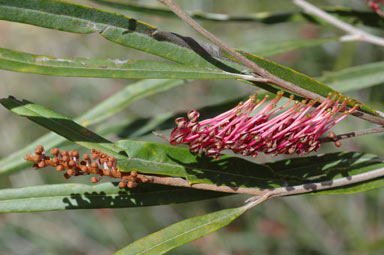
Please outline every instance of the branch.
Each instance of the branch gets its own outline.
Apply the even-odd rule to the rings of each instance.
[[[304,0],[293,0],[293,3],[302,8],[306,12],[321,18],[332,25],[348,33],[340,39],[343,41],[362,41],[374,44],[380,46],[384,46],[384,38],[379,37],[366,32],[361,30],[354,27],[349,24],[342,21],[329,14]]]
[[[168,177],[138,174],[138,178],[143,179],[148,179],[152,183],[181,187],[187,187],[197,189],[205,190],[238,194],[247,194],[256,196],[246,201],[252,201],[261,197],[265,196],[263,201],[273,197],[277,197],[301,194],[335,188],[375,179],[384,176],[384,167],[376,170],[371,171],[360,174],[345,177],[333,180],[318,182],[307,183],[294,186],[282,187],[271,189],[265,189],[251,188],[237,187],[219,186],[212,184],[191,184],[186,180],[182,178]]]
[[[381,127],[376,127],[368,129],[346,133],[334,136],[330,135],[333,137],[323,137],[319,138],[320,143],[335,142],[344,139],[346,139],[354,137],[361,136],[369,134],[378,133],[384,132],[384,126],[379,126]]]
[[[260,78],[265,79],[265,83],[269,83],[285,89],[303,97],[315,100],[318,99],[322,102],[326,99],[325,98],[313,92],[309,91],[297,86],[292,83],[282,79],[270,73],[266,70],[255,63],[251,61],[228,45],[220,40],[196,22],[186,13],[178,6],[171,0],[157,0],[170,8],[174,13],[198,32],[239,61],[244,65],[249,68],[255,72],[255,76]],[[374,116],[361,112],[355,112],[351,114],[360,118],[380,125],[384,125],[384,118]]]

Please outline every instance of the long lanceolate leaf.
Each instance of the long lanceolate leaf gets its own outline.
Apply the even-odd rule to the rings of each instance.
[[[178,46],[177,43],[187,45],[186,39],[176,36],[173,37],[175,44],[162,41],[170,38],[164,38],[162,33],[155,27],[144,23],[133,18],[89,7],[56,0],[0,0],[0,19],[30,24],[38,26],[70,32],[87,34],[88,33],[98,32],[107,39],[120,44],[157,55],[170,60],[180,63],[204,67],[208,66],[212,67],[219,63],[204,52],[204,49],[195,44],[202,51],[201,56],[183,47]],[[215,63],[211,64],[204,59],[207,58]]]
[[[71,32],[80,33],[89,33],[98,32],[107,39],[125,46],[130,47],[163,57],[176,62],[200,68],[208,68],[219,69],[227,72],[238,73],[244,71],[244,67],[225,58],[220,49],[213,45],[208,46],[197,42],[191,38],[184,37],[178,34],[161,31],[155,27],[125,16],[88,7],[56,0],[0,0],[0,19],[31,24],[38,26]],[[289,81],[305,89],[316,93],[322,96],[327,96],[329,92],[334,93],[335,91],[327,86],[295,71],[254,55],[244,52],[250,59],[281,79]],[[355,100],[349,105],[352,106],[357,103],[362,105],[361,110],[373,115],[377,115],[375,110]]]
[[[245,212],[248,208],[248,205],[231,209],[227,209],[196,217],[185,220],[174,224],[139,240],[138,240],[113,254],[117,255],[158,255],[163,254],[172,249],[190,242],[215,231],[227,225]]]
[[[120,208],[150,206],[189,202],[223,196],[227,194],[192,189],[158,185],[151,184],[147,185],[142,185],[134,189],[120,189],[117,183],[109,182],[95,185],[77,184],[68,184],[40,185],[20,188],[8,189],[0,189],[0,213],[19,212],[30,212],[60,210],[86,209],[107,208]]]
[[[383,74],[384,66],[384,62],[383,61],[379,62],[373,63],[347,68],[337,72],[332,73],[328,73],[319,78],[319,80],[328,84],[335,89],[342,92],[357,90],[366,88],[384,83],[384,72]]]
[[[117,113],[133,102],[142,98],[180,86],[186,82],[182,80],[143,80],[130,85],[97,105],[74,120],[86,127],[98,123]],[[39,145],[44,145],[48,150],[54,147],[58,147],[66,141],[65,138],[54,133],[49,133],[36,140],[30,144],[14,153],[0,160],[0,175],[9,174],[29,166],[29,162],[24,161],[24,155],[34,150]]]
[[[128,79],[163,79],[167,78],[178,79],[231,79],[242,78],[238,75],[229,73],[225,73],[220,70],[216,70],[205,68],[189,67],[184,65],[164,62],[148,61],[129,59],[124,60],[116,59],[99,59],[77,58],[57,58],[49,56],[42,56],[0,48],[0,68],[12,71],[42,74],[56,76],[79,77],[113,78]]]
[[[58,134],[80,145],[90,149],[93,148],[101,150],[118,158],[125,157],[120,154],[121,148],[115,145],[111,142],[87,129],[69,118],[43,107],[24,100],[20,101],[13,97],[0,99],[0,103],[15,114],[26,117],[36,123],[44,127],[54,131]]]

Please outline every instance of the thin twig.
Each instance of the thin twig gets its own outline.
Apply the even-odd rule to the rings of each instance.
[[[309,3],[304,0],[293,0],[293,3],[300,7],[305,11],[322,19],[334,26],[346,32],[348,34],[341,38],[341,40],[346,41],[362,41],[370,43],[381,46],[384,46],[384,38],[379,37],[366,32],[354,27],[349,24],[342,21],[338,19],[324,11]]]
[[[304,89],[292,83],[282,79],[270,73],[266,70],[255,63],[251,61],[228,45],[220,40],[196,22],[186,13],[178,6],[171,0],[157,0],[170,8],[174,13],[198,32],[239,61],[244,65],[254,71],[256,77],[265,79],[265,83],[270,83],[285,89],[303,97],[315,100],[318,99],[322,103],[325,99],[325,98],[313,92]],[[377,124],[384,125],[384,118],[374,116],[361,112],[353,112],[352,115],[371,122]]]
[[[144,177],[152,183],[181,187],[187,187],[197,189],[238,194],[247,194],[256,196],[246,201],[252,201],[266,195],[265,200],[274,197],[279,197],[284,196],[301,194],[335,188],[353,184],[378,178],[384,176],[384,168],[380,168],[375,170],[347,177],[343,177],[338,179],[319,182],[307,183],[294,186],[282,187],[271,189],[248,188],[240,187],[219,186],[212,184],[191,184],[186,180],[182,178],[168,177],[148,175],[141,174],[137,176],[141,178]]]
[[[321,143],[334,142],[339,140],[346,139],[354,137],[361,136],[369,134],[379,133],[384,132],[384,126],[379,126],[381,127],[376,127],[368,129],[356,131],[354,131],[347,133],[341,134],[334,137],[323,137],[319,138],[319,142]]]

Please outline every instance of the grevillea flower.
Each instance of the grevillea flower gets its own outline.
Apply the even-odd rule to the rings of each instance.
[[[204,152],[207,156],[219,158],[223,150],[228,149],[246,156],[256,157],[261,152],[274,155],[295,153],[301,155],[318,150],[320,146],[319,137],[347,116],[358,109],[357,105],[349,110],[345,110],[350,99],[330,95],[321,104],[316,100],[293,101],[293,96],[281,107],[276,106],[284,92],[278,92],[277,96],[262,108],[269,96],[265,96],[263,100],[256,100],[256,96],[252,96],[244,103],[239,103],[236,107],[213,118],[204,120],[198,122],[199,112],[193,110],[187,113],[189,121],[182,117],[176,119],[177,126],[171,133],[170,138],[165,137],[172,145],[185,144],[189,146],[190,151],[200,153]],[[261,108],[256,114],[252,115],[255,110]]]

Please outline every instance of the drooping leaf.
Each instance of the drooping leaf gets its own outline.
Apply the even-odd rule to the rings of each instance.
[[[57,210],[87,209],[106,208],[117,208],[136,207],[182,203],[218,197],[226,195],[225,193],[220,193],[187,188],[183,188],[152,184],[140,185],[134,189],[120,189],[117,183],[109,182],[95,185],[77,184],[65,184],[41,185],[26,187],[0,190],[0,213],[48,211]]]
[[[163,92],[186,83],[184,80],[143,80],[130,85],[98,104],[82,115],[74,120],[85,127],[99,123],[120,111],[133,102],[142,98],[158,93]],[[39,138],[30,144],[6,157],[0,160],[0,176],[12,173],[27,167],[31,164],[24,160],[24,156],[28,153],[32,152],[39,145],[43,145],[48,150],[55,147],[58,147],[67,140],[63,137],[51,132]]]
[[[220,70],[216,70],[205,68],[190,67],[183,65],[163,62],[128,59],[124,60],[116,59],[100,59],[78,58],[57,58],[49,56],[42,56],[0,48],[0,68],[6,70],[19,72],[32,73],[56,76],[77,77],[115,78],[120,79],[164,79],[168,78],[175,79],[235,79],[241,77],[235,74],[225,73]]]
[[[384,83],[384,72],[383,74],[384,66],[384,62],[378,62],[347,68],[337,72],[331,73],[327,73],[319,78],[320,81],[328,84],[337,91],[344,92],[362,89],[377,85]]]
[[[106,153],[114,156],[117,158],[125,157],[119,153],[121,152],[121,148],[104,138],[96,134],[67,117],[52,111],[39,105],[33,103],[25,100],[20,101],[15,98],[10,96],[11,97],[0,99],[0,103],[5,107],[14,113],[20,116],[26,117],[36,123],[66,138],[71,141],[76,143],[89,149],[93,148],[104,151]]]
[[[227,225],[245,212],[249,208],[246,206],[235,208],[227,209],[192,218],[176,223],[161,230],[136,241],[133,243],[114,253],[114,255],[158,255],[163,254],[172,249],[190,242],[215,231]]]

